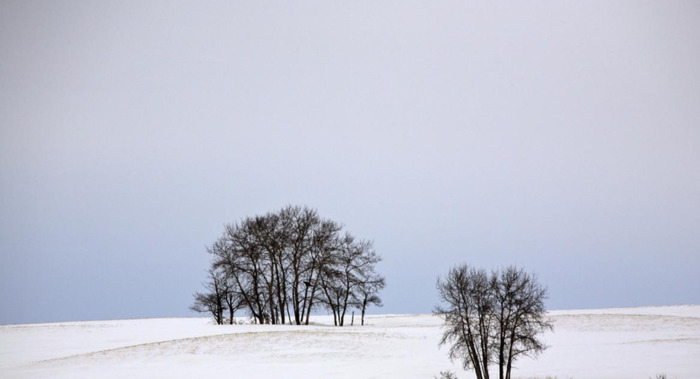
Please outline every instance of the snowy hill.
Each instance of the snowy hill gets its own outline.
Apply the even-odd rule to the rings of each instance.
[[[305,327],[260,325],[216,326],[205,318],[127,320],[0,326],[0,376],[4,378],[180,378],[209,377],[270,378],[431,378],[440,371],[450,369],[461,378],[474,377],[447,359],[447,347],[438,348],[441,320],[430,315],[378,315],[368,317],[368,325],[338,328],[327,325],[333,320],[323,316],[313,318],[314,325]],[[548,377],[572,378],[648,378],[664,372],[671,378],[699,378],[700,373],[700,305],[592,310],[554,311],[549,314],[555,325],[555,331],[545,336],[550,347],[538,360],[524,359],[517,363],[516,378]]]

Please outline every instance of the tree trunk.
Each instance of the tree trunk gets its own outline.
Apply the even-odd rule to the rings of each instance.
[[[510,343],[508,355],[507,360],[506,375],[506,379],[510,379],[511,370],[513,358],[513,351],[515,336],[515,332],[516,330],[514,325],[512,331],[511,329],[510,339]]]
[[[342,313],[340,326],[343,326],[344,324],[343,320],[347,310],[348,306],[348,302],[350,294],[350,286],[349,282],[348,282],[345,287],[345,295],[343,299],[342,306]],[[338,304],[340,308],[340,306],[340,299],[338,299]],[[346,271],[346,278],[348,274]]]
[[[308,295],[309,285],[305,285],[305,288],[303,297],[301,301],[300,308],[299,316],[299,324],[297,325],[301,325],[304,321],[305,317],[306,307]]]
[[[477,379],[483,379],[482,369],[480,359],[476,349],[473,333],[472,335],[471,330],[471,326],[468,316],[460,316],[461,320],[462,337],[467,343],[469,353],[476,373]],[[459,294],[460,298],[459,304],[460,302],[465,308],[464,310],[466,314],[469,311],[466,305],[468,303],[462,290]],[[459,311],[462,311],[461,306]]]
[[[279,263],[275,262],[276,284],[276,289],[278,302],[278,306],[281,318],[281,324],[286,324],[285,315],[285,309],[287,305],[287,297],[286,284],[285,280],[286,271],[282,265],[281,258]]]
[[[314,280],[313,287],[309,296],[308,306],[307,308],[305,324],[309,326],[309,319],[311,311],[313,304],[314,297],[317,291],[319,282],[320,282],[321,272],[321,268],[319,267],[316,274],[316,279]]]
[[[365,314],[366,307],[367,303],[366,299],[363,303],[361,311],[361,326],[364,326]]]
[[[270,316],[272,324],[278,324],[279,322],[277,319],[278,316],[275,301],[275,277],[276,265],[274,259],[270,268],[270,279],[268,283],[266,283],[268,288],[268,296]]]
[[[292,267],[294,277],[292,285],[292,298],[294,318],[294,323],[300,326],[303,318],[303,306],[299,298],[299,288],[298,290],[299,282],[299,278],[298,269],[294,264]]]
[[[489,352],[489,339],[488,320],[481,319],[479,323],[480,325],[481,342],[482,358],[484,375],[484,379],[490,379],[490,375],[488,370],[489,356],[488,358]]]

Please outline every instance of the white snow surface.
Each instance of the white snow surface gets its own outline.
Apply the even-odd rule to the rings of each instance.
[[[0,326],[0,378],[207,378],[212,377],[255,378],[433,378],[442,370],[452,370],[460,378],[474,377],[473,372],[464,372],[459,362],[451,362],[447,356],[448,346],[438,347],[442,321],[433,315],[377,315],[367,317],[367,325],[337,328],[329,325],[333,320],[326,316],[316,316],[311,326],[234,325],[216,326],[208,318],[179,318],[77,322]],[[525,358],[516,362],[515,378],[648,378],[664,372],[670,378],[700,378],[700,306],[682,306],[560,311],[549,312],[556,329],[544,336],[550,348],[536,359]]]

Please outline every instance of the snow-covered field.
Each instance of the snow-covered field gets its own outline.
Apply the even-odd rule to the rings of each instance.
[[[473,377],[447,358],[447,348],[437,346],[441,331],[439,319],[430,315],[380,315],[368,317],[368,325],[338,328],[325,325],[331,320],[324,316],[315,317],[315,325],[306,327],[257,325],[215,326],[205,318],[127,320],[0,326],[0,378],[202,378],[215,377],[250,378],[431,378],[442,370],[451,369],[461,378]],[[550,312],[556,331],[545,336],[550,347],[538,360],[524,359],[517,363],[516,378],[648,378],[664,372],[671,378],[700,378],[700,305]]]

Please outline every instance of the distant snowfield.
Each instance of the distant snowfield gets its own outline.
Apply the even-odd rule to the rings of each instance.
[[[432,378],[442,370],[452,369],[461,379],[473,377],[447,358],[447,347],[437,348],[441,332],[441,320],[431,315],[378,315],[367,317],[368,325],[338,328],[326,325],[333,320],[323,316],[314,318],[315,325],[305,327],[291,326],[249,325],[217,326],[205,318],[127,320],[0,326],[0,378],[195,378],[216,377],[249,378]],[[648,378],[664,372],[671,378],[700,378],[700,306],[672,306],[550,312],[556,331],[545,336],[550,348],[536,360],[526,358],[517,362],[514,378]]]

